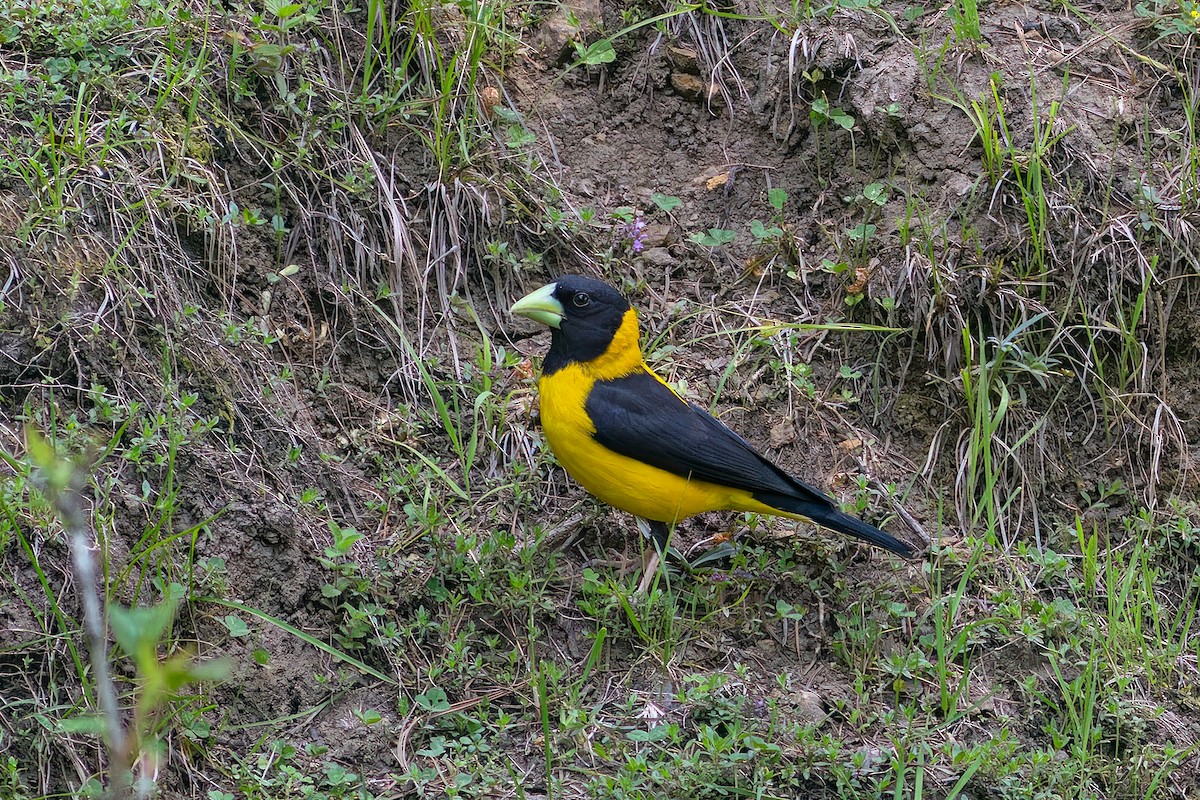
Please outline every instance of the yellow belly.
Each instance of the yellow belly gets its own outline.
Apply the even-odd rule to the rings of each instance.
[[[595,430],[583,407],[592,381],[578,365],[571,364],[555,373],[552,380],[543,379],[539,385],[542,426],[548,442],[556,457],[571,476],[589,492],[606,503],[646,519],[670,523],[706,511],[742,508],[748,498],[748,493],[701,481],[684,478],[611,451],[596,442],[592,435]]]

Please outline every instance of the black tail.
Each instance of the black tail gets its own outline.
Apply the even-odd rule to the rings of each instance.
[[[916,551],[912,546],[875,527],[839,510],[823,496],[819,496],[820,503],[777,494],[754,494],[755,499],[782,511],[803,516],[820,525],[840,533],[852,536],[906,558],[913,556]]]

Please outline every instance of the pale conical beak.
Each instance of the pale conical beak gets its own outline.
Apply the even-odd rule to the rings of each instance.
[[[523,316],[553,328],[558,328],[564,316],[564,309],[560,301],[552,296],[558,285],[553,283],[542,287],[521,298],[511,307],[510,312],[516,315]]]

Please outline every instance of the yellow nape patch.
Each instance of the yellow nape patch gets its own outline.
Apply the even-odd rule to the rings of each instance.
[[[596,358],[580,365],[592,380],[609,380],[625,376],[644,368],[639,339],[639,327],[636,312],[631,308],[625,312],[621,323],[610,344],[603,354]]]

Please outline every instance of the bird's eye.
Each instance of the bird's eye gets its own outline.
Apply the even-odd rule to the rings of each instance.
[[[588,294],[583,292],[578,292],[573,296],[572,301],[573,305],[577,308],[582,308],[587,306],[590,302],[590,298]]]

